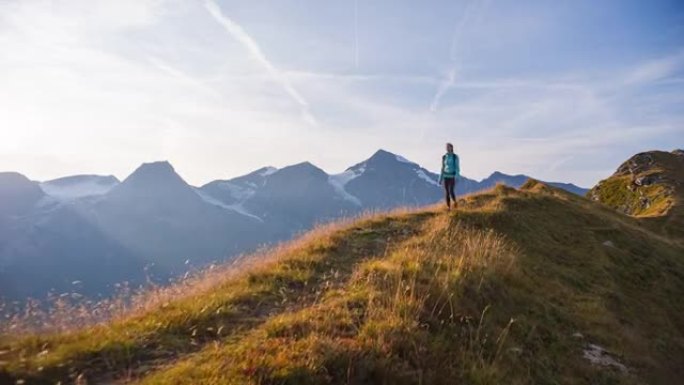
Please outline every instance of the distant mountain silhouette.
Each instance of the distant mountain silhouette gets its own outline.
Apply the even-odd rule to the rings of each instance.
[[[531,177],[529,176],[519,174],[517,175],[509,175],[499,172],[494,172],[487,178],[477,183],[476,191],[487,189],[493,187],[497,184],[501,183],[510,187],[519,188]],[[589,190],[584,188],[582,188],[570,183],[548,182],[543,182],[549,185],[560,188],[578,195],[584,196]]]
[[[0,174],[0,216],[19,215],[23,214],[32,209],[45,195],[37,183],[31,181],[23,175],[15,172],[4,172]]]
[[[90,222],[73,204],[62,204],[46,195],[38,184],[18,173],[0,173],[0,283],[1,295],[10,298],[24,298],[28,296],[43,296],[51,289],[55,288],[61,292],[75,290],[91,293],[107,293],[112,291],[114,283],[127,281],[144,282],[144,262],[137,258],[135,254],[104,233]],[[78,288],[73,285],[73,281],[82,281]]]
[[[202,264],[214,259],[222,259],[240,252],[262,240],[258,239],[257,220],[230,209],[209,203],[179,176],[168,162],[157,162],[142,165],[130,176],[95,203],[86,208],[94,223],[115,239],[138,253],[141,257],[170,271],[178,273],[182,271],[187,260]]]

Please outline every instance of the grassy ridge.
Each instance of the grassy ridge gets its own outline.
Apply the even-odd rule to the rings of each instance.
[[[311,236],[279,256],[201,294],[170,302],[167,306],[108,325],[68,334],[26,338],[6,344],[4,372],[8,380],[24,379],[29,383],[43,383],[83,375],[97,381],[108,379],[145,384],[360,384],[369,383],[406,384],[607,384],[676,383],[684,372],[684,249],[678,241],[652,231],[642,220],[621,215],[589,201],[530,180],[520,191],[500,186],[488,192],[465,198],[454,214],[430,210],[376,217]],[[584,356],[592,344],[602,347],[601,361],[594,365]]]
[[[508,324],[498,331],[499,341],[485,341],[484,325],[470,315],[480,315],[484,305],[468,295],[470,291],[477,292],[485,277],[505,277],[514,264],[515,252],[504,240],[493,233],[451,226],[450,217],[442,216],[432,219],[427,230],[383,259],[368,261],[359,265],[347,286],[328,293],[322,301],[314,306],[273,318],[244,337],[222,345],[212,346],[186,360],[178,362],[143,379],[144,384],[282,383],[286,384],[353,383],[438,383],[443,375],[455,375],[453,362],[462,362],[457,372],[464,370],[466,378],[502,379],[494,364],[501,356]],[[450,343],[469,344],[466,349],[455,349]],[[439,373],[435,367],[443,367],[447,372]]]

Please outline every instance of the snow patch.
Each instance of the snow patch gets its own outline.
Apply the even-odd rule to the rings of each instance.
[[[263,177],[265,177],[273,174],[278,171],[278,169],[274,167],[266,167],[259,175]]]
[[[349,179],[349,175],[344,175],[351,171],[346,172],[341,174],[329,176],[328,182],[334,189],[338,195],[344,199],[353,203],[358,206],[362,206],[362,202],[356,197],[345,190],[344,185],[354,178]]]
[[[54,208],[58,206],[63,203],[63,200],[60,200],[54,197],[49,195],[44,195],[40,200],[36,202],[35,207],[42,210],[46,210]]]
[[[220,189],[228,191],[231,196],[236,200],[242,202],[246,201],[254,195],[256,191],[254,190],[257,188],[256,184],[249,182],[245,183],[250,187],[241,186],[233,183],[227,182],[222,182],[217,185]]]
[[[411,164],[411,165],[415,165],[416,163],[409,160],[399,155],[395,155],[397,161],[404,163]]]
[[[73,200],[86,197],[102,195],[107,193],[118,184],[118,182],[106,183],[99,182],[96,180],[89,180],[71,184],[63,185],[53,184],[49,182],[45,182],[40,184],[41,189],[48,195],[58,200],[65,201]]]
[[[243,201],[239,203],[231,205],[228,205],[214,198],[198,189],[193,190],[206,202],[210,204],[224,209],[233,211],[245,216],[252,218],[259,221],[259,222],[263,222],[263,219],[251,213],[242,206]]]
[[[416,172],[419,178],[420,178],[426,181],[431,184],[436,186],[440,186],[440,184],[426,173],[423,169],[417,169]]]
[[[329,179],[331,182],[343,187],[347,184],[352,180],[362,175],[365,171],[365,164],[356,169],[349,169],[342,173],[329,176]]]

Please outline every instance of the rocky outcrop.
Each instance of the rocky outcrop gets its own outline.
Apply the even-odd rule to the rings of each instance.
[[[590,199],[601,202],[625,214],[639,216],[659,216],[667,214],[676,203],[681,201],[684,165],[684,151],[678,149],[671,152],[653,151],[636,154],[619,166],[615,173],[610,177],[600,182],[587,194]]]
[[[622,164],[618,169],[616,173],[617,174],[625,175],[629,174],[633,175],[641,173],[649,169],[655,162],[654,158],[652,153],[640,153],[635,155],[627,161]]]

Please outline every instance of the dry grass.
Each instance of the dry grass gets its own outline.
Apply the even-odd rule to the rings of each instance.
[[[416,210],[408,207],[401,207],[388,212],[367,211],[358,215],[315,225],[312,230],[305,232],[291,240],[274,246],[264,247],[253,253],[238,256],[226,263],[215,263],[187,273],[166,285],[161,285],[150,283],[143,287],[132,288],[125,282],[115,285],[117,291],[111,297],[103,299],[91,299],[76,292],[58,293],[51,293],[43,300],[32,298],[22,302],[0,302],[0,335],[29,335],[40,333],[68,332],[99,324],[118,321],[148,313],[162,307],[170,302],[203,295],[233,279],[238,275],[258,269],[267,269],[314,243],[322,242],[335,233],[343,230],[361,221],[368,221],[388,216],[397,216],[406,215]]]
[[[514,270],[515,250],[504,238],[491,232],[450,225],[450,216],[439,216],[427,223],[421,234],[409,240],[385,258],[371,260],[359,265],[347,285],[329,293],[313,306],[274,317],[242,338],[219,345],[211,345],[200,352],[144,379],[145,384],[277,383],[281,384],[330,383],[371,383],[380,378],[387,383],[443,383],[447,379],[464,378],[488,380],[504,380],[496,365],[502,357],[512,319],[500,327],[487,324],[487,307],[481,308],[476,304],[467,307],[460,297],[467,289],[477,293],[484,289],[488,276],[506,277]],[[444,344],[455,336],[464,345],[446,352]],[[454,367],[452,359],[461,364]],[[430,337],[430,331],[438,332]]]

